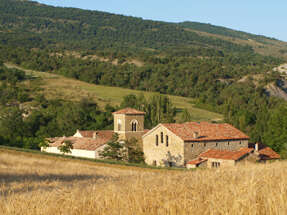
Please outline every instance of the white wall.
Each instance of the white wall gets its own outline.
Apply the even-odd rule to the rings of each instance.
[[[97,150],[93,151],[86,150],[72,149],[71,152],[73,153],[68,153],[65,155],[69,155],[77,157],[82,157],[87,158],[98,159],[100,158],[99,153],[104,147],[105,145],[100,147]],[[59,151],[57,147],[47,147],[46,149],[42,148],[41,147],[41,151],[44,151],[50,153],[61,154],[63,153]]]
[[[78,129],[75,134],[72,136],[82,138],[83,137],[80,133]]]

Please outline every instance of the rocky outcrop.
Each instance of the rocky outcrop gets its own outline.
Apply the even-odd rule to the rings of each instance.
[[[278,80],[275,82],[271,83],[266,86],[266,91],[269,95],[277,97],[285,100],[286,102],[287,100],[287,80]]]

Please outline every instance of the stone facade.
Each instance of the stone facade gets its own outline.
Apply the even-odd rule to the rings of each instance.
[[[120,140],[127,140],[131,138],[136,138],[138,141],[139,145],[142,145],[142,137],[145,131],[144,128],[144,115],[142,114],[116,114],[115,112],[114,117],[114,132],[118,134]]]
[[[217,159],[213,158],[209,158],[207,162],[207,166],[208,168],[221,167],[231,167],[235,166],[236,162],[237,161],[231,160]]]
[[[143,150],[145,157],[145,161],[148,165],[165,166],[184,166],[184,141],[175,135],[173,133],[163,126],[159,126],[153,130],[151,134],[143,137],[143,146],[144,144]],[[158,145],[156,140],[158,136]],[[161,137],[163,136],[163,142]],[[166,141],[168,137],[168,142]]]
[[[207,141],[186,141],[181,138],[162,124],[160,124],[143,136],[143,151],[145,156],[145,160],[147,164],[151,165],[162,166],[171,166],[184,167],[188,162],[197,158],[202,153],[210,149],[236,151],[242,148],[248,148],[248,139],[234,139]],[[228,161],[224,162],[223,166],[233,163]],[[210,162],[207,162],[207,164],[201,164],[204,165],[211,166]],[[161,135],[163,135],[163,144],[161,141]],[[168,136],[168,146],[166,143]],[[158,139],[158,145],[157,142],[157,137]]]
[[[248,140],[226,140],[222,141],[214,141],[194,142],[185,142],[184,145],[184,155],[185,161],[187,161],[192,160],[196,158],[202,153],[210,149],[224,150],[235,151],[239,150],[241,148],[248,148]]]

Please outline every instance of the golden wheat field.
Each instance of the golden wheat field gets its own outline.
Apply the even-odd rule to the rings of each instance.
[[[96,214],[121,215],[138,214],[259,214],[287,214],[287,162],[277,162],[270,164],[260,164],[224,169],[185,171],[146,169],[113,165],[99,164],[93,162],[67,159],[29,153],[0,150],[0,214],[35,215],[33,214],[54,215],[61,214],[68,215],[79,214],[83,215]]]

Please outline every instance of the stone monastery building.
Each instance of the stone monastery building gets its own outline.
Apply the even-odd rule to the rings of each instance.
[[[85,157],[96,159],[101,159],[99,153],[112,138],[116,132],[119,136],[119,140],[124,141],[133,137],[137,139],[143,150],[145,158],[145,162],[149,165],[162,166],[169,166],[193,168],[201,166],[209,167],[232,166],[236,165],[239,161],[248,160],[258,160],[263,161],[281,158],[272,149],[261,144],[249,144],[249,137],[239,130],[228,124],[218,124],[206,122],[189,122],[180,124],[176,123],[164,124],[160,124],[150,130],[144,129],[144,117],[145,113],[131,108],[126,108],[113,113],[114,119],[114,130],[96,131],[83,131],[77,130],[75,134],[71,137],[58,137],[49,139],[50,145],[46,148],[42,148],[42,151],[53,153],[61,153],[57,148],[66,141],[70,141],[73,145],[71,156]]]

